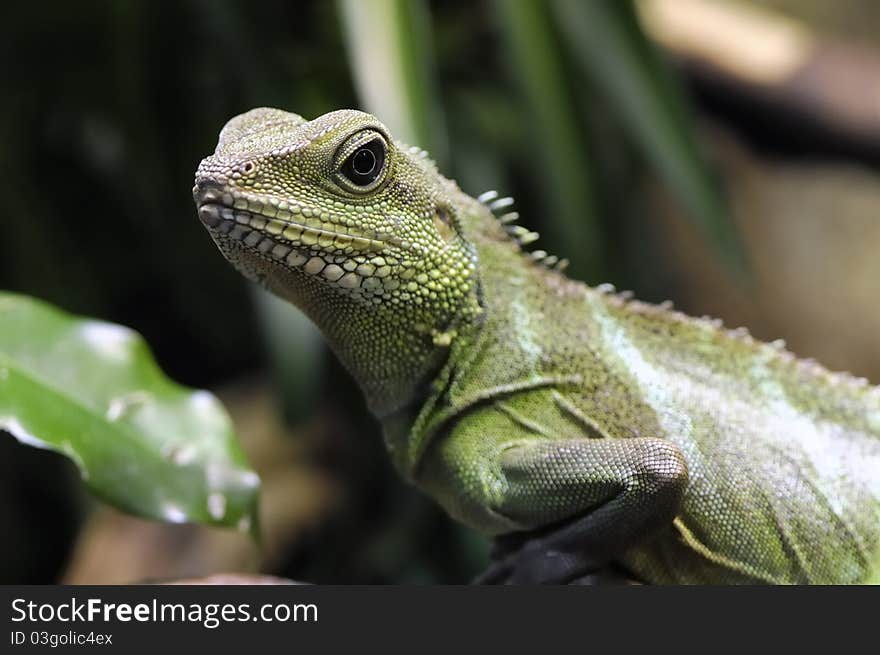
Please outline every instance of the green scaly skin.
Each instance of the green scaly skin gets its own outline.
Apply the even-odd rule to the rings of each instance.
[[[486,580],[514,582],[562,582],[613,565],[648,583],[852,583],[880,581],[880,389],[844,374],[837,374],[713,322],[624,298],[569,279],[520,246],[533,235],[503,225],[487,207],[441,176],[423,152],[394,142],[385,127],[369,114],[344,109],[307,121],[294,114],[263,107],[235,117],[224,127],[215,153],[200,164],[193,190],[200,218],[227,259],[246,276],[300,307],[316,324],[362,388],[373,412],[383,423],[389,450],[400,473],[436,499],[455,519],[518,547],[503,549]],[[362,160],[353,174],[353,156],[365,148],[386,155],[371,173]]]

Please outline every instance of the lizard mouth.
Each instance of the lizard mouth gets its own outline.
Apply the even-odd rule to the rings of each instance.
[[[373,256],[385,248],[389,240],[387,236],[358,234],[341,230],[342,226],[324,221],[316,217],[317,212],[285,202],[261,199],[232,194],[220,188],[198,184],[192,189],[200,220],[217,241],[235,242],[241,247],[285,267],[298,269],[309,275],[323,277],[328,281],[352,292],[359,292],[366,280],[378,267],[374,264],[381,258]]]
[[[294,221],[274,218],[244,209],[234,209],[222,204],[208,202],[198,205],[198,213],[201,221],[209,230],[233,240],[241,241],[244,245],[265,253],[277,246],[318,251],[343,255],[353,255],[359,253],[380,252],[385,246],[385,241],[312,226]]]
[[[200,220],[211,231],[241,242],[245,245],[266,253],[277,245],[343,255],[377,252],[385,248],[388,236],[368,235],[341,230],[341,226],[316,217],[320,213],[288,202],[235,196],[216,188],[196,185],[193,190]]]

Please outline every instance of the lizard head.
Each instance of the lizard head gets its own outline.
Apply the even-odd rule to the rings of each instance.
[[[352,340],[379,339],[363,333],[385,330],[384,339],[414,347],[419,338],[435,341],[475,304],[476,250],[461,233],[461,208],[473,201],[439,173],[423,151],[395,143],[385,126],[370,114],[352,110],[333,111],[308,122],[297,114],[261,107],[232,118],[221,131],[216,151],[199,165],[193,190],[199,217],[227,259],[246,276],[300,306],[339,349],[353,349]]]
[[[302,284],[318,284],[360,302],[422,306],[438,300],[451,301],[465,293],[475,265],[473,251],[458,233],[449,193],[454,185],[440,176],[421,151],[395,144],[385,127],[374,116],[354,110],[334,111],[311,121],[278,109],[258,108],[231,119],[222,130],[215,153],[200,162],[193,191],[200,218],[226,255],[246,276],[273,285],[272,277],[280,271],[298,273]]]

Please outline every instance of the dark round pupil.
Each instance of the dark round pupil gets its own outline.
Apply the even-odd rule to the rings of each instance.
[[[349,181],[358,186],[367,187],[377,180],[384,170],[385,158],[385,145],[380,139],[374,139],[358,147],[347,159],[342,167],[341,172]]]
[[[376,156],[372,151],[366,148],[360,148],[355,154],[352,161],[352,168],[358,175],[367,176],[373,171],[376,165]]]

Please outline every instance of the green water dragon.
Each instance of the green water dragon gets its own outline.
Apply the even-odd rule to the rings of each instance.
[[[390,454],[400,474],[436,500],[453,517],[498,541],[494,559],[482,582],[565,583],[613,567],[632,579],[649,583],[880,583],[880,388],[794,357],[779,344],[760,343],[742,330],[728,330],[715,321],[689,317],[665,305],[651,305],[567,278],[555,257],[523,248],[537,236],[515,223],[508,201],[491,192],[475,200],[442,175],[423,151],[398,143],[376,117],[354,110],[334,111],[310,121],[278,109],[258,108],[231,119],[222,130],[216,150],[199,165],[193,190],[199,217],[223,254],[241,273],[297,306],[311,318],[361,387],[384,432]]]

